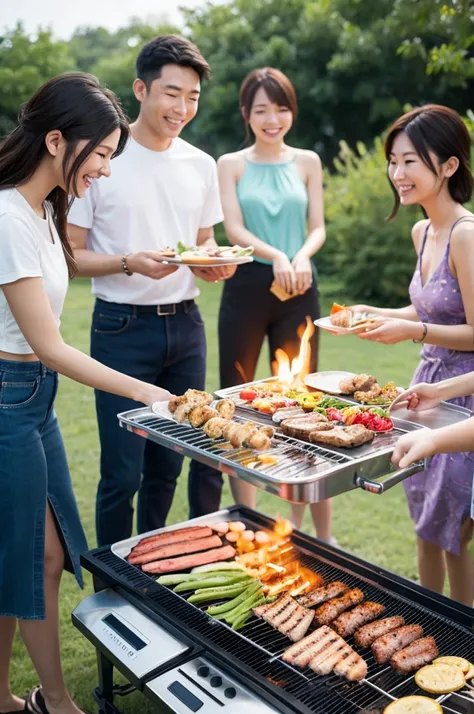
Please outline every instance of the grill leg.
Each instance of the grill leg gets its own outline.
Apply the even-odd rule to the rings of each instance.
[[[102,653],[98,652],[97,655],[99,685],[94,691],[94,697],[97,702],[99,709],[99,714],[120,714],[113,704],[114,695],[113,682],[113,665]]]

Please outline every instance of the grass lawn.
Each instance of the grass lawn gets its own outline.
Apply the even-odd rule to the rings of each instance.
[[[401,484],[382,496],[355,491],[334,499],[334,532],[342,546],[358,555],[409,578],[416,579],[415,539],[402,488]],[[57,401],[57,409],[64,436],[78,502],[90,546],[95,546],[94,520],[95,494],[98,477],[99,449],[95,415],[93,391],[63,378]],[[417,362],[418,348],[410,342],[389,347],[359,340],[354,337],[336,338],[324,333],[321,340],[320,368],[349,370],[357,372],[370,371],[381,381],[392,379],[401,386],[408,383]],[[80,705],[92,708],[91,690],[96,684],[96,662],[94,649],[70,623],[70,613],[84,595],[92,592],[91,579],[86,575],[86,592],[81,594],[71,576],[64,575],[60,601],[62,632],[63,665],[69,688]],[[88,281],[77,280],[72,283],[62,321],[62,333],[66,342],[88,352],[92,303]],[[206,322],[208,339],[208,389],[212,392],[218,385],[217,322],[221,285],[203,284],[200,306]],[[21,641],[16,638],[11,674],[14,691],[19,695],[36,683],[36,675],[31,666]],[[169,521],[173,523],[187,518],[186,468],[180,479]],[[271,515],[288,513],[288,504],[262,491],[259,495],[258,509]],[[145,707],[142,695],[135,694],[117,704],[125,712],[143,712]],[[258,377],[269,376],[266,352],[259,365]],[[230,491],[226,483],[222,501],[223,506],[231,503]],[[311,533],[312,527],[307,508],[304,526]],[[331,301],[326,297],[326,309]]]

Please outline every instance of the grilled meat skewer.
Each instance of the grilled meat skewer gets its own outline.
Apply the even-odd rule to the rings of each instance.
[[[401,627],[405,624],[405,619],[400,616],[393,616],[367,624],[356,631],[354,636],[356,645],[361,648],[368,648],[375,640],[391,631]]]

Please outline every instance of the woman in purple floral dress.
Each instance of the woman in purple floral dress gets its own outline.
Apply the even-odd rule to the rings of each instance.
[[[428,218],[415,224],[411,234],[419,258],[409,291],[412,304],[402,309],[366,308],[378,313],[377,321],[359,334],[360,338],[391,344],[410,339],[422,345],[421,360],[411,384],[432,383],[474,371],[474,215],[462,206],[471,198],[473,182],[470,166],[470,136],[460,116],[451,109],[437,105],[427,105],[405,114],[390,128],[385,145],[389,176],[395,197],[394,218],[400,205],[420,204]],[[405,488],[418,539],[418,561],[421,584],[442,593],[447,569],[452,598],[471,606],[474,598],[473,567],[469,546],[472,535],[472,522],[470,518],[471,493],[474,469],[474,453],[435,454],[426,470],[416,474],[405,482]],[[453,400],[453,402],[472,409],[474,405],[472,396]]]

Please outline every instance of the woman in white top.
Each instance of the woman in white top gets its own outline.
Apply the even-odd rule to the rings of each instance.
[[[89,386],[149,404],[171,397],[167,391],[115,372],[63,342],[58,328],[68,283],[76,268],[66,232],[68,196],[82,197],[93,180],[110,175],[110,159],[122,151],[128,138],[128,124],[116,98],[90,75],[72,74],[54,78],[41,87],[24,107],[18,126],[0,146],[0,565],[0,714],[28,710],[40,714],[79,714],[79,710],[66,690],[60,663],[58,611],[58,593],[62,569],[69,569],[82,585],[79,557],[87,546],[74,497],[63,444],[54,408],[58,372]],[[17,618],[21,633],[42,685],[33,690],[27,703],[12,694],[7,679]]]

